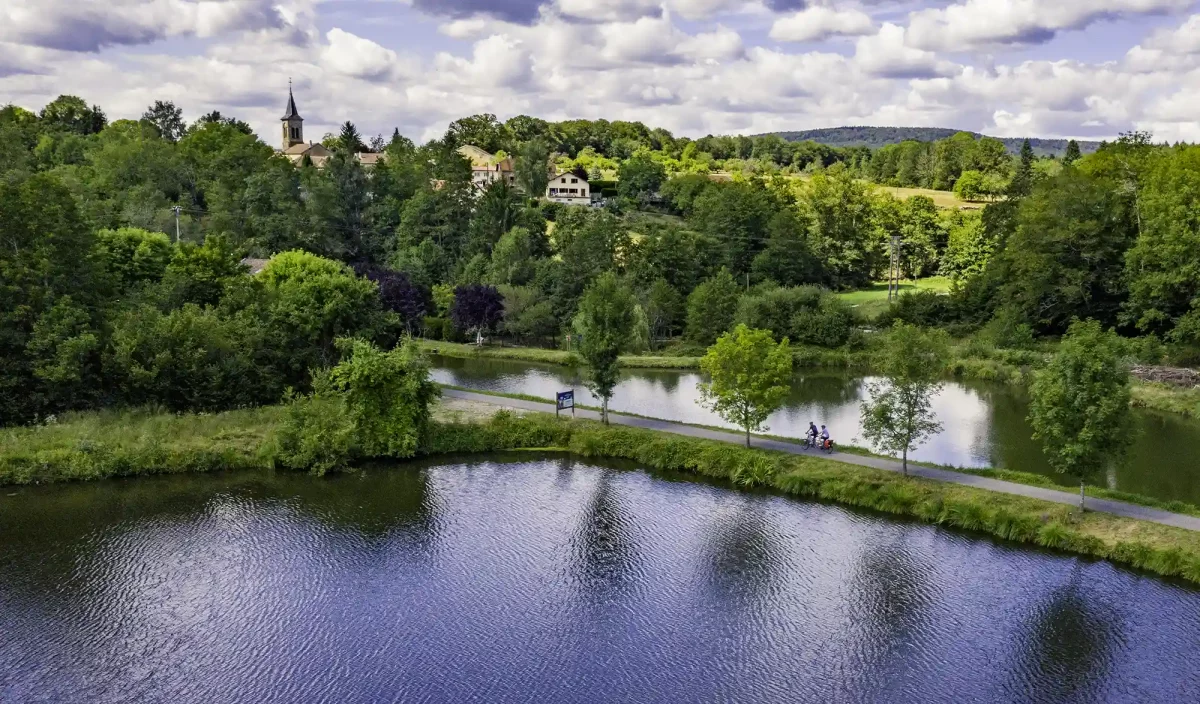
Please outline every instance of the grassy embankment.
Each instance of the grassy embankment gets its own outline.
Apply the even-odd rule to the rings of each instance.
[[[1176,576],[1200,583],[1200,533],[1097,513],[1075,514],[1069,506],[928,481],[841,463],[831,459],[752,450],[733,445],[535,414],[524,417],[499,414],[483,423],[442,420],[435,423],[421,454],[472,453],[528,448],[554,448],[585,457],[630,459],[654,470],[694,473],[729,481],[736,486],[767,487],[783,493],[849,505],[1122,563],[1167,576]],[[125,476],[231,470],[267,470],[273,468],[273,436],[282,411],[277,407],[200,416],[112,412],[74,415],[52,426],[0,430],[0,484],[26,484]]]

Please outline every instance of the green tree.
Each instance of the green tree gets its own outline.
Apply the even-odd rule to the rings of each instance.
[[[802,284],[819,282],[824,278],[821,263],[813,253],[809,238],[810,223],[801,219],[794,209],[789,207],[776,213],[768,225],[768,236],[765,249],[756,256],[752,265],[753,277],[759,281],[770,280],[784,286],[797,286]]]
[[[416,344],[408,343],[386,352],[368,342],[357,339],[341,339],[337,345],[345,356],[337,366],[317,378],[313,395],[292,398],[278,432],[276,459],[285,466],[308,469],[312,474],[320,475],[356,460],[381,457],[400,458],[412,457],[426,436],[431,415],[430,406],[439,393],[437,386],[430,381],[427,364]]]
[[[62,95],[46,105],[41,112],[40,118],[47,127],[73,132],[82,135],[96,134],[103,130],[107,123],[104,113],[96,106],[88,107],[87,103],[77,96],[67,95]]]
[[[101,230],[96,236],[96,251],[97,261],[106,273],[117,292],[125,292],[139,285],[160,281],[176,250],[165,233],[151,232],[138,228],[127,227],[114,230]]]
[[[492,283],[522,286],[531,282],[536,274],[536,259],[547,247],[544,237],[538,238],[526,228],[514,227],[502,236],[492,250],[488,279]]]
[[[1084,485],[1089,480],[1095,480],[1125,453],[1132,430],[1130,379],[1129,372],[1121,361],[1121,343],[1114,333],[1104,331],[1099,322],[1090,320],[1073,322],[1057,352],[1045,369],[1038,372],[1030,389],[1031,402],[1028,420],[1034,431],[1034,438],[1042,441],[1047,460],[1055,470],[1080,480],[1080,510],[1084,509]]]
[[[444,141],[454,149],[462,146],[471,145],[493,154],[507,146],[508,138],[507,132],[504,127],[493,114],[480,114],[459,119],[450,124],[445,136]]]
[[[1006,193],[1011,197],[1023,197],[1029,195],[1032,190],[1036,176],[1034,168],[1035,156],[1029,140],[1025,139],[1020,150],[1018,166]]]
[[[1128,199],[1107,180],[1094,178],[1077,169],[1068,169],[1053,179],[1038,184],[1030,196],[1022,200],[1017,218],[1017,228],[998,258],[1003,269],[999,297],[1001,306],[1011,306],[1040,332],[1062,332],[1074,316],[1092,317],[1110,324],[1115,323],[1126,293],[1123,278],[1126,252],[1136,239],[1136,220]]]
[[[932,399],[941,389],[941,379],[949,359],[949,336],[942,330],[923,330],[917,327],[898,322],[889,332],[880,349],[875,365],[884,380],[868,385],[870,398],[861,404],[863,435],[877,448],[888,454],[901,457],[903,470],[907,476],[907,456],[930,436],[940,431],[942,427],[932,409]]]
[[[214,234],[206,237],[204,244],[182,243],[166,267],[163,279],[173,304],[194,303],[200,305],[216,305],[221,299],[230,284],[248,273],[248,268],[241,263],[240,252],[232,246],[228,237]]]
[[[619,354],[628,345],[634,323],[634,297],[627,287],[619,281],[615,273],[610,271],[600,275],[585,291],[580,301],[579,310],[573,321],[573,329],[580,336],[578,350],[588,369],[588,388],[602,400],[602,421],[608,424],[608,404],[619,378]]]
[[[347,265],[306,252],[290,251],[274,256],[256,278],[262,282],[270,301],[268,333],[282,351],[281,370],[294,384],[307,378],[309,369],[331,366],[336,358],[335,342],[339,337],[361,335],[371,337],[377,328],[381,311],[377,285],[373,282],[357,277]]]
[[[173,143],[178,142],[185,132],[186,124],[182,116],[182,111],[171,102],[158,100],[143,113],[142,119],[152,124],[157,129],[160,136],[167,141]]]
[[[1081,158],[1081,151],[1078,142],[1073,139],[1068,142],[1062,161],[1064,165],[1068,166],[1072,165]]]
[[[938,210],[932,199],[924,196],[913,196],[902,202],[900,210],[900,231],[904,245],[901,251],[901,267],[905,277],[911,279],[923,278],[935,274],[938,270],[941,253],[945,250],[947,243],[947,234],[942,225]]]
[[[1130,295],[1126,316],[1142,330],[1165,336],[1178,329],[1181,334],[1189,330],[1188,319],[1200,316],[1200,147],[1182,146],[1174,149],[1149,170],[1141,201],[1142,233],[1126,256],[1125,275],[1128,279]],[[1200,339],[1189,339],[1190,335],[1176,334],[1179,342],[1198,344]]]
[[[980,214],[973,211],[956,210],[949,214],[946,222],[948,234],[946,250],[939,267],[939,272],[955,282],[964,282],[982,273],[991,257],[995,245],[987,239]]]
[[[51,399],[77,399],[81,407],[88,394],[71,392],[82,387],[67,383],[65,374],[55,383],[37,377],[36,368],[58,354],[59,341],[87,334],[86,326],[78,318],[77,312],[94,310],[99,298],[97,269],[94,258],[94,235],[85,225],[68,190],[50,176],[41,174],[26,178],[0,179],[0,360],[0,425],[31,420],[35,415],[55,412],[71,406],[52,406]],[[65,296],[70,298],[70,303],[60,303]],[[41,336],[42,343],[31,340]],[[49,382],[58,388],[47,388]]]
[[[865,288],[870,284],[877,256],[874,223],[874,206],[870,185],[859,181],[843,169],[813,177],[802,191],[801,202],[812,215],[811,245],[815,256],[823,265],[827,284],[833,289],[848,289]]]
[[[654,281],[646,295],[645,313],[650,330],[651,342],[660,339],[671,336],[678,331],[685,314],[685,301],[682,295],[663,278],[659,278]]]
[[[750,447],[751,432],[766,429],[764,423],[771,414],[780,407],[789,392],[792,369],[792,358],[787,339],[776,343],[769,331],[752,329],[739,324],[733,331],[723,334],[701,360],[701,368],[709,377],[709,381],[699,384],[703,405],[716,413],[723,419],[744,429],[746,438],[746,446]]]
[[[541,138],[535,138],[525,143],[517,150],[514,169],[517,184],[529,198],[539,198],[545,194],[550,177],[550,148],[547,142]]]
[[[689,340],[702,344],[711,344],[732,326],[737,311],[738,301],[741,291],[728,270],[722,269],[718,274],[697,286],[687,298],[687,316],[685,334]]]
[[[637,201],[641,203],[647,203],[652,195],[656,194],[666,179],[666,170],[662,164],[651,158],[647,152],[639,152],[622,163],[618,170],[618,194],[622,197]]]
[[[126,307],[113,317],[111,335],[104,359],[105,370],[121,401],[131,405],[162,405],[174,411],[213,411],[259,404],[276,400],[281,389],[273,383],[282,380],[256,367],[254,356],[260,346],[253,341],[262,329],[244,327],[235,319],[223,317],[218,311],[189,304],[166,313],[151,305],[142,304]]]
[[[698,229],[722,245],[724,252],[724,262],[731,272],[741,275],[749,271],[755,256],[765,246],[767,238],[767,227],[776,209],[771,196],[761,184],[735,183],[711,184],[695,198],[690,222]]]

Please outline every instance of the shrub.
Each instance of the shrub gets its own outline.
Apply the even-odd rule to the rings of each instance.
[[[278,432],[276,458],[284,466],[307,469],[319,475],[357,460],[382,457],[403,458],[414,456],[427,435],[431,403],[439,392],[428,376],[428,367],[418,348],[411,342],[386,353],[368,342],[359,340],[339,340],[339,347],[348,356],[327,373],[317,376],[311,396],[291,398],[287,414]]]
[[[723,268],[717,275],[703,282],[692,291],[687,300],[686,336],[689,341],[704,345],[711,344],[722,333],[728,330],[733,324],[738,309],[739,289],[731,274]]]
[[[735,321],[753,328],[771,330],[777,340],[785,337],[799,343],[833,348],[845,345],[853,332],[854,316],[849,307],[834,295],[818,287],[802,286],[787,288],[778,288],[741,296]]]
[[[898,321],[922,327],[944,326],[957,320],[958,315],[952,298],[935,292],[926,290],[913,293],[907,292],[901,294],[897,302],[878,316],[877,322],[880,327],[890,327]]]

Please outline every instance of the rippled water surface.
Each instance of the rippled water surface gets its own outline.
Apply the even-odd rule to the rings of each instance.
[[[836,508],[557,458],[530,456],[449,464],[405,464],[324,480],[292,475],[175,477],[22,490],[0,496],[0,702],[16,702],[785,702],[1188,702],[1200,700],[1200,592],[1116,567]]]
[[[1051,471],[1027,423],[1028,401],[1013,387],[981,382],[948,382],[932,405],[944,429],[910,456],[918,460],[960,467],[996,467],[1043,474],[1070,486],[1075,481]],[[1135,412],[1138,430],[1126,462],[1110,472],[1106,483],[1112,488],[1171,501],[1178,500],[1200,505],[1200,422],[1171,414]],[[867,395],[865,377],[825,370],[802,370],[796,377],[785,406],[768,419],[770,433],[802,439],[810,421],[827,425],[838,442],[866,446],[861,436],[860,403]],[[504,360],[472,360],[437,358],[434,376],[439,382],[486,390],[529,394],[553,400],[555,392],[574,387],[578,404],[600,405],[585,389],[580,370]],[[696,385],[703,379],[697,372],[626,370],[610,404],[614,410],[697,424],[729,425],[702,407]]]

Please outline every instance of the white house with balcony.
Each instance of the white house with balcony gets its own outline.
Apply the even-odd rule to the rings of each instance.
[[[553,202],[568,204],[576,204],[587,205],[591,203],[591,193],[588,181],[571,172],[565,172],[559,174],[550,180],[546,192],[546,198]]]

